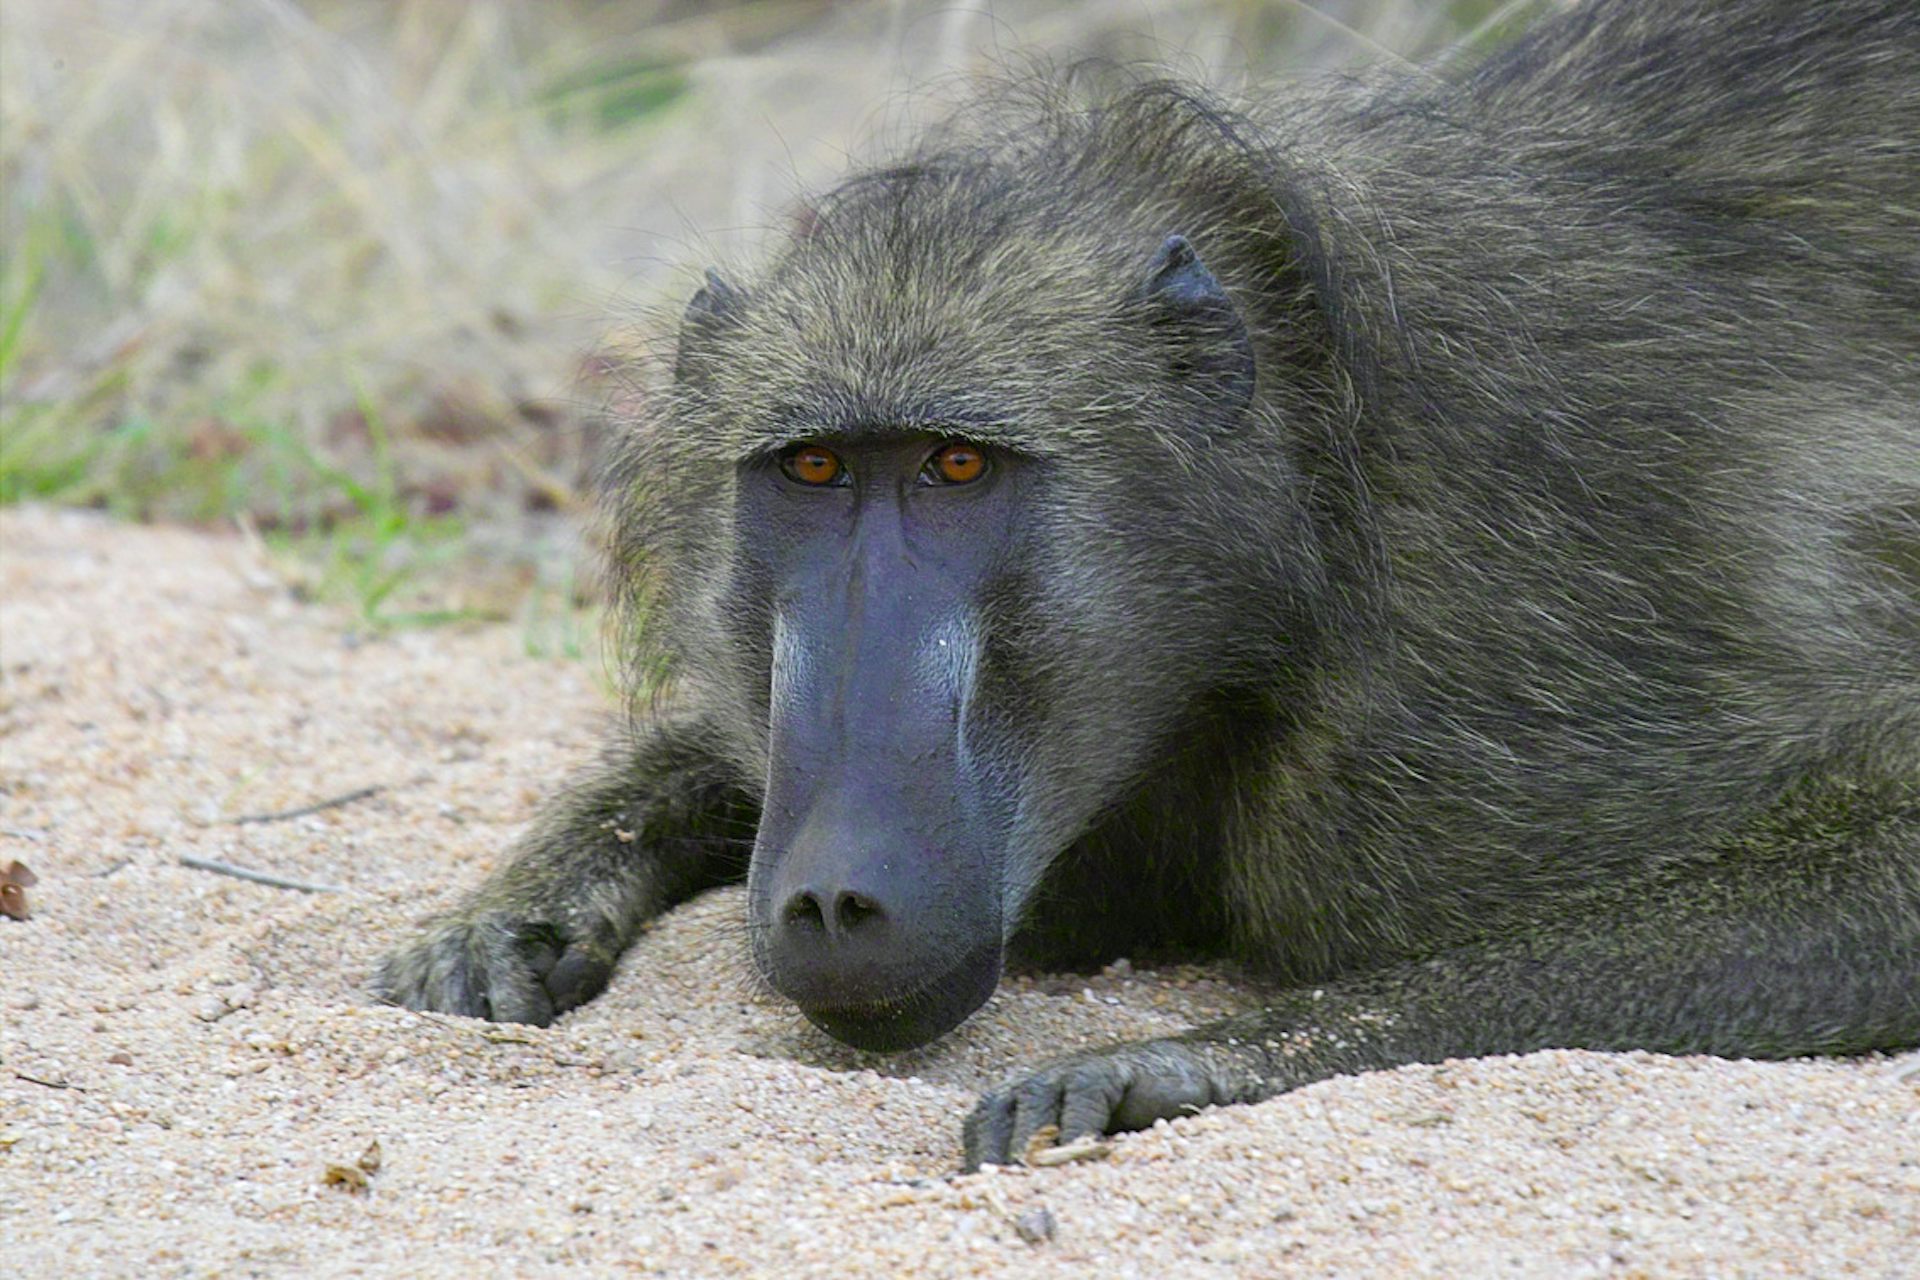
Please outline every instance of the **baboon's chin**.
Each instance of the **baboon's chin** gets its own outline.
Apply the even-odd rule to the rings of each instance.
[[[857,1049],[874,1052],[900,1052],[928,1044],[960,1024],[990,997],[998,983],[1002,960],[998,945],[976,954],[939,979],[900,997],[866,1004],[800,1007],[804,1017],[833,1037]]]

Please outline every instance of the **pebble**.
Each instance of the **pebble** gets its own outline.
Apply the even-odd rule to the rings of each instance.
[[[1014,1222],[1015,1231],[1022,1240],[1031,1245],[1038,1245],[1052,1240],[1056,1232],[1056,1218],[1049,1208],[1039,1207],[1022,1212]]]

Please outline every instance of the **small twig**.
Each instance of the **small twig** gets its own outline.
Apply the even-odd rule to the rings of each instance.
[[[39,1078],[29,1074],[15,1070],[12,1074],[19,1080],[52,1089],[86,1092],[85,1087],[68,1082],[56,1081]]]
[[[233,825],[258,824],[289,820],[340,807],[368,798],[384,790],[383,785],[370,785],[327,799],[294,809],[245,815],[227,820]]]
[[[1089,1138],[1069,1145],[1046,1148],[1027,1157],[1024,1162],[1029,1166],[1042,1168],[1059,1166],[1075,1162],[1107,1159],[1111,1156],[1113,1148],[1097,1138]]]
[[[45,833],[29,829],[9,827],[0,827],[0,835],[21,839],[36,843],[45,842]]]
[[[342,887],[299,880],[213,860],[181,854],[178,862],[184,867],[228,876],[273,887],[284,888],[310,893],[334,893],[343,891]]]

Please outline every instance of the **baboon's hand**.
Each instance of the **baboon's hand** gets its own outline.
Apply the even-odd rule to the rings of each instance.
[[[443,917],[430,924],[416,940],[386,956],[371,985],[377,999],[410,1008],[474,1016],[496,1021],[547,1025],[557,1015],[581,1004],[604,990],[619,949],[610,939],[575,937],[553,923],[512,919],[504,913],[489,911]]]
[[[964,1124],[965,1172],[976,1171],[981,1165],[1017,1163],[1036,1132],[1049,1125],[1058,1126],[1058,1142],[1063,1145],[1084,1138],[1147,1128],[1159,1119],[1193,1114],[1206,1106],[1233,1100],[1203,1057],[1190,1046],[1177,1041],[1163,1040],[1124,1045],[1058,1060],[1023,1079],[987,1093]]]

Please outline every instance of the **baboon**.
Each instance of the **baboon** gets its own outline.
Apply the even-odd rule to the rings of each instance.
[[[404,1005],[539,1024],[597,994],[641,922],[708,886],[745,877],[757,969],[813,1022],[852,1046],[895,1051],[940,1037],[989,997],[1008,957],[1061,967],[1156,953],[1235,957],[1272,987],[1263,1009],[1178,1035],[1044,1062],[981,1101],[963,1127],[967,1166],[1006,1161],[1048,1124],[1067,1142],[1370,1068],[1560,1046],[1774,1057],[1920,1044],[1920,9],[1907,0],[1595,0],[1463,71],[1347,78],[1265,103],[1123,73],[1031,77],[995,88],[890,159],[809,200],[757,270],[710,275],[690,303],[655,406],[627,432],[607,481],[612,570],[635,687],[653,687],[599,766],[558,794],[502,869],[383,964],[376,991]]]

